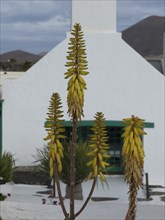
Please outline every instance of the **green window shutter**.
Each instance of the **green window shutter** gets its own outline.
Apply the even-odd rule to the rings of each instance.
[[[108,132],[109,140],[108,138],[109,149],[109,153],[111,156],[109,160],[110,166],[111,167],[107,169],[107,172],[110,174],[123,174],[124,170],[124,168],[122,164],[122,151],[123,141],[121,137],[121,135],[123,131],[123,127],[124,125],[122,121],[114,121],[108,120],[104,123],[106,123],[106,127]],[[91,130],[90,129],[92,126],[94,122],[95,121],[89,120],[85,121],[80,121],[78,124],[78,128],[77,133],[78,137],[78,141],[88,141],[91,134]],[[64,123],[66,130],[66,135],[68,138],[68,140],[71,136],[71,121],[65,121]],[[144,122],[145,128],[154,128],[154,123],[150,122]]]

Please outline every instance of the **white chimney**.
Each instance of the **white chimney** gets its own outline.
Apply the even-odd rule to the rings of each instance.
[[[83,31],[94,32],[116,32],[116,0],[72,0],[72,27],[75,23],[79,23],[83,26]]]

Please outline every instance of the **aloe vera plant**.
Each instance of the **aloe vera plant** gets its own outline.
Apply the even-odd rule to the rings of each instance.
[[[135,220],[136,215],[137,199],[137,194],[139,187],[143,187],[143,183],[144,161],[144,151],[143,144],[141,139],[142,135],[146,134],[143,129],[144,127],[144,120],[134,116],[130,118],[123,119],[124,125],[124,131],[122,136],[123,138],[123,148],[122,153],[123,157],[123,161],[125,169],[125,179],[127,183],[128,185],[129,183],[129,207],[125,220]]]
[[[84,105],[84,94],[87,87],[85,82],[84,77],[89,74],[88,69],[84,36],[80,24],[76,23],[73,27],[71,33],[72,37],[70,39],[67,55],[67,60],[66,64],[67,70],[64,74],[66,79],[68,79],[67,88],[67,96],[68,114],[71,118],[72,124],[71,140],[68,148],[69,150],[66,157],[66,148],[64,152],[63,140],[65,131],[62,118],[61,101],[59,93],[53,93],[51,97],[47,121],[45,128],[47,132],[47,135],[44,140],[48,142],[49,152],[49,158],[50,176],[55,176],[56,184],[61,206],[66,220],[73,220],[82,212],[89,201],[94,190],[98,175],[100,175],[101,180],[105,182],[105,178],[103,173],[108,165],[104,159],[108,157],[106,153],[107,149],[106,140],[107,140],[107,136],[104,123],[104,115],[101,113],[97,113],[95,117],[96,121],[93,130],[94,133],[92,137],[90,145],[91,150],[91,157],[86,156],[87,166],[85,162],[86,169],[83,170],[89,170],[86,174],[83,173],[81,178],[85,178],[88,179],[93,178],[93,184],[87,198],[82,206],[79,211],[75,214],[75,202],[74,193],[77,180],[77,175],[75,172],[76,166],[78,166],[76,156],[80,151],[79,147],[83,147],[77,143],[77,131],[78,123],[84,115],[83,111]],[[64,175],[68,169],[63,171],[63,167],[66,169],[65,165],[67,160],[69,161],[69,172],[70,200],[70,212],[67,211],[63,201],[60,186],[60,178],[64,180]],[[87,159],[92,160],[92,167],[89,166],[90,161]],[[95,138],[98,138],[96,143]],[[94,148],[94,151],[91,149]]]

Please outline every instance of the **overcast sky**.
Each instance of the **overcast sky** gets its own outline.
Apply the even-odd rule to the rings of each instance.
[[[70,30],[70,22],[71,0],[0,0],[0,11],[1,15],[0,24],[0,54],[9,51],[18,49],[23,50],[34,53],[39,53],[43,51],[48,51],[65,38],[65,33]],[[165,16],[165,0],[117,0],[117,30],[121,31],[141,20],[147,17],[152,15]]]

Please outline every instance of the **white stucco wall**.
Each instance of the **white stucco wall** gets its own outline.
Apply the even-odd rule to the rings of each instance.
[[[0,71],[0,85],[2,85],[4,80],[9,79],[14,79],[18,78],[24,74],[24,72],[9,71]]]
[[[150,184],[160,184],[164,185],[164,77],[122,40],[120,34],[111,33],[86,33],[85,35],[90,74],[85,78],[87,83],[87,91],[85,94],[85,106],[84,108],[85,120],[91,120],[97,111],[103,111],[107,120],[120,120],[133,114],[145,119],[146,121],[155,123],[155,129],[146,129],[147,135],[144,139],[144,145],[146,154],[145,161],[145,172],[149,172]],[[68,120],[66,101],[66,86],[67,80],[64,79],[67,46],[69,40],[67,36],[67,39],[61,43],[24,74],[22,77],[11,82],[9,80],[4,84],[3,97],[4,95],[3,122],[3,148],[12,151],[17,159],[16,165],[26,165],[31,164],[34,160],[32,156],[35,152],[35,148],[42,148],[44,144],[43,137],[46,135],[43,127],[49,101],[52,92],[59,92],[62,99],[65,119]]]
[[[75,0],[77,1],[72,1],[72,27],[75,23],[79,23],[83,26],[83,30],[86,31],[93,32],[104,31],[104,32],[108,31],[112,32],[116,32],[116,0],[109,0],[111,1],[103,0],[90,0],[86,1],[82,0]]]

